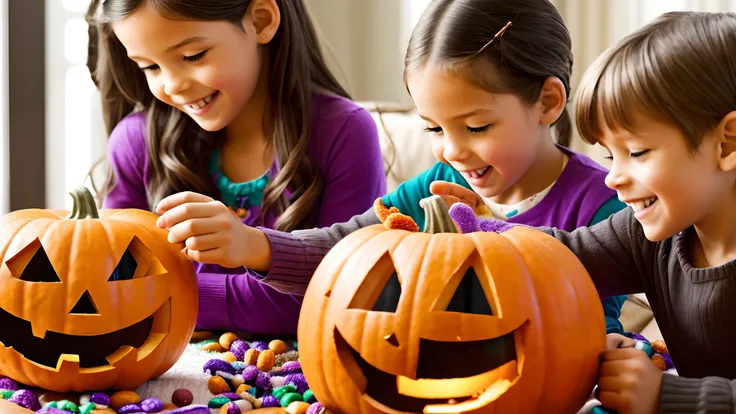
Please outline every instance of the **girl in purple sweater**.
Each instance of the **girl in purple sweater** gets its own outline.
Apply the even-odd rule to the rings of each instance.
[[[170,242],[186,241],[186,252],[196,263],[199,285],[198,329],[222,329],[274,335],[295,333],[302,298],[280,292],[251,278],[227,253],[236,242],[235,230],[244,224],[288,231],[340,223],[369,208],[375,198],[385,193],[385,178],[376,127],[369,113],[352,102],[326,66],[302,0],[162,0],[154,2],[135,0],[92,1],[87,17],[91,27],[89,67],[102,96],[104,118],[110,136],[108,157],[112,168],[98,192],[105,208],[137,208],[169,213],[163,226],[170,229]]]

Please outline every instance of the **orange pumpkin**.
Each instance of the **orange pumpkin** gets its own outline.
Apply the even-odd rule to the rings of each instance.
[[[133,390],[146,381],[167,371],[182,354],[193,331],[197,312],[197,282],[192,264],[181,252],[182,247],[167,242],[167,232],[156,227],[156,214],[140,210],[97,210],[92,195],[85,188],[71,193],[75,200],[73,212],[32,209],[13,212],[3,217],[0,235],[0,373],[22,383],[55,391],[85,391],[112,388]]]
[[[441,198],[423,200],[428,223],[424,233],[371,226],[351,234],[334,247],[319,266],[305,294],[298,332],[302,368],[314,394],[329,410],[345,413],[393,413],[414,412],[437,413],[571,413],[583,406],[589,396],[597,375],[599,356],[605,344],[605,325],[600,299],[584,267],[568,249],[549,235],[527,228],[517,228],[502,234],[487,233],[457,234]]]

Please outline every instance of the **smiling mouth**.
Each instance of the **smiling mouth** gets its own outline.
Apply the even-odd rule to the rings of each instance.
[[[185,105],[188,109],[197,111],[202,109],[209,105],[218,95],[220,93],[216,91],[212,94],[211,95],[192,104],[187,104]]]
[[[31,322],[19,318],[0,308],[0,345],[13,349],[31,361],[49,368],[60,368],[63,363],[78,363],[80,368],[97,368],[109,366],[121,359],[133,350],[154,349],[162,342],[168,332],[171,313],[171,299],[169,299],[151,315],[134,324],[120,330],[99,335],[70,335],[51,331],[47,331],[43,339],[33,335]]]
[[[366,379],[355,384],[366,384],[362,391],[365,397],[393,410],[416,413],[445,411],[425,410],[429,405],[453,405],[473,402],[491,389],[497,390],[496,395],[500,395],[513,384],[514,380],[518,377],[516,347],[513,332],[500,337],[486,340],[462,342],[444,342],[420,339],[419,352],[417,365],[416,380],[387,373],[369,364],[350,346],[336,328],[334,332],[339,358],[347,370],[355,375],[355,370],[349,369],[356,365]],[[484,404],[490,403],[493,399],[484,398]]]
[[[492,169],[490,165],[485,167],[474,170],[461,172],[463,173],[461,174],[467,179],[476,179],[480,178],[484,176]]]

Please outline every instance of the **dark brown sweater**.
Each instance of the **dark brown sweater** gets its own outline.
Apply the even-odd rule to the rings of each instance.
[[[646,294],[680,377],[664,375],[660,405],[661,413],[736,413],[736,368],[736,353],[728,352],[732,347],[736,348],[736,260],[719,267],[701,269],[693,268],[688,257],[688,239],[694,232],[692,227],[665,241],[654,243],[648,241],[629,208],[590,228],[580,228],[570,233],[552,229],[545,229],[572,250],[586,267],[599,291],[601,297],[642,292]],[[372,210],[345,223],[326,228],[295,232],[288,236],[274,232],[267,232],[273,248],[273,263],[278,266],[271,269],[263,281],[291,293],[304,293],[308,282],[304,275],[313,273],[326,252],[346,235],[359,228],[379,222]]]

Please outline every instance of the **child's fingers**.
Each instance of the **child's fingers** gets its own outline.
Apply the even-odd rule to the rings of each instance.
[[[160,215],[177,206],[186,203],[208,202],[213,200],[212,198],[195,192],[186,191],[184,192],[176,193],[161,200],[156,207],[155,213]]]
[[[643,351],[632,347],[626,348],[619,348],[615,349],[607,350],[602,353],[602,361],[610,361],[625,360],[633,358],[640,356]]]
[[[223,238],[221,233],[212,233],[208,234],[199,235],[187,238],[185,244],[187,248],[191,250],[202,251],[214,249],[219,247],[223,245]]]
[[[478,196],[473,191],[462,186],[461,185],[444,181],[435,181],[430,184],[430,191],[432,194],[440,196],[444,198],[444,196],[451,196],[472,207],[476,207],[478,200]]]
[[[180,204],[166,211],[158,218],[156,223],[159,228],[171,228],[187,220],[201,218],[205,218],[215,216],[217,212],[213,205],[205,202],[189,202]]]
[[[616,333],[611,333],[606,336],[606,349],[609,350],[620,348],[634,347],[636,345],[636,341],[630,338],[620,334]]]
[[[170,228],[168,236],[168,241],[171,243],[180,243],[185,242],[188,238],[215,233],[223,229],[217,220],[213,220],[206,218],[193,218],[179,223]]]

